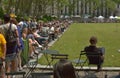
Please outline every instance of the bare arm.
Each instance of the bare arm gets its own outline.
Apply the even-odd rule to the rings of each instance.
[[[20,46],[19,37],[18,30],[15,30],[16,35],[17,39],[17,45]]]
[[[6,41],[3,35],[2,34],[1,39],[2,43],[1,44],[2,53],[3,53],[2,59],[4,60],[6,56]]]
[[[3,55],[2,59],[4,60],[6,56],[6,43],[4,44],[2,44]]]

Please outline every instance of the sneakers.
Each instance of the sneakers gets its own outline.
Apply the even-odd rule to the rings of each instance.
[[[38,45],[39,48],[42,48],[44,46]]]
[[[19,71],[22,71],[24,69],[21,67],[19,67]]]
[[[34,56],[31,56],[28,58],[33,59],[34,59]]]
[[[37,51],[35,51],[34,54],[38,55],[40,53]]]
[[[10,78],[16,78],[16,76],[14,75]]]

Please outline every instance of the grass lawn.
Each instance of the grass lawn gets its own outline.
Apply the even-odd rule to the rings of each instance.
[[[71,25],[63,35],[59,39],[50,49],[59,51],[59,53],[61,53],[68,54],[69,56],[69,60],[72,60],[78,58],[79,56],[80,51],[84,49],[85,46],[89,45],[89,38],[92,36],[97,36],[98,40],[98,44],[96,45],[105,47],[106,52],[105,55],[105,60],[103,66],[108,67],[119,67],[120,65],[120,52],[118,52],[118,49],[120,49],[120,23],[90,23],[86,24],[82,23],[75,23]],[[45,57],[41,58],[39,62],[42,64],[45,64],[45,58],[43,58]]]

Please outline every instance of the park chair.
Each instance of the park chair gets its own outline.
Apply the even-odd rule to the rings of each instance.
[[[51,59],[50,64],[55,60],[68,59],[68,54],[51,54]]]
[[[71,60],[73,61],[71,62],[75,63],[75,67],[78,67],[76,66],[80,65],[80,69],[82,69],[84,65],[87,61],[87,59],[83,57],[87,56],[86,55],[85,51],[81,51],[78,59]],[[83,58],[84,58],[84,59],[83,60]]]
[[[51,64],[52,60],[51,62],[52,59],[48,56],[52,56],[54,54],[59,54],[59,52],[55,50],[45,49],[47,50],[43,50],[39,52],[42,53],[45,58],[45,59],[47,63],[45,67],[46,69],[48,66],[51,67]]]
[[[52,60],[57,59],[68,59],[68,54],[52,54],[51,57]]]
[[[85,71],[83,72],[87,75],[85,76],[89,75],[92,71],[96,71],[94,72],[99,71],[93,68],[90,67],[94,65],[95,65],[99,66],[97,65],[101,65],[101,54],[98,52],[93,52],[85,51],[81,51],[78,59],[72,61],[77,64],[75,66],[76,68],[79,64],[80,65],[80,69],[79,67],[78,70],[77,75],[80,77],[78,73],[80,72],[78,71]],[[88,68],[84,68],[83,69],[84,65],[88,65]]]
[[[25,78],[26,76],[26,78],[30,76],[30,72],[31,73],[35,70],[38,63],[39,55],[39,54],[40,53],[36,54],[36,58],[32,59],[29,59],[26,65],[25,66],[28,70],[26,73]],[[38,47],[38,45],[34,44],[33,45],[37,51],[40,52],[42,47]]]
[[[95,48],[87,47],[86,46],[85,51],[88,61],[88,65],[97,65],[97,70],[99,71],[101,68],[101,66],[104,60],[104,56],[103,56],[105,53],[105,48],[103,47]]]
[[[100,52],[96,52],[86,51],[86,55],[88,60],[88,66],[93,65],[97,65],[97,66],[102,64],[102,61]]]
[[[51,66],[53,62],[53,61],[57,61],[63,59],[68,59],[68,54],[51,54],[51,58],[50,63],[49,61],[47,66]]]
[[[38,63],[38,55],[37,58],[29,61],[27,65],[27,68],[28,70],[25,76],[27,78],[30,76],[30,72],[31,73],[35,70]]]
[[[80,65],[80,69],[83,69],[83,67],[85,64],[86,62],[89,67],[89,71],[90,70],[90,66],[93,65],[101,65],[102,61],[101,59],[101,55],[100,52],[95,52],[85,51],[81,51],[78,59],[73,60],[74,63],[76,63],[75,67],[76,66]],[[87,57],[83,59],[82,57],[84,56]]]
[[[86,52],[86,55],[89,63],[87,64],[99,64],[100,62],[100,56],[102,56],[98,53],[90,52]]]

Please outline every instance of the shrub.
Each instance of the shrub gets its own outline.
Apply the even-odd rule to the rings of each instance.
[[[4,11],[1,6],[0,9],[0,18],[2,18],[3,20]]]

